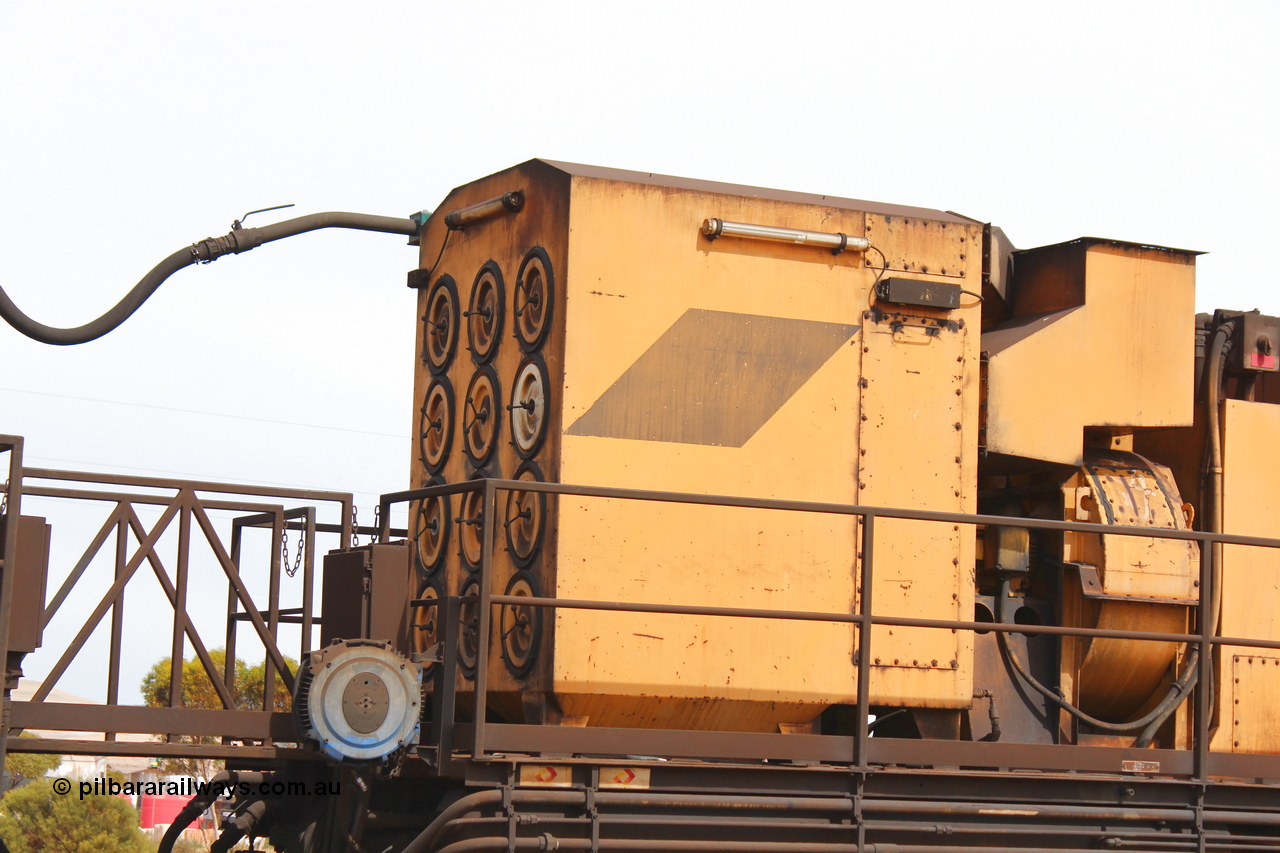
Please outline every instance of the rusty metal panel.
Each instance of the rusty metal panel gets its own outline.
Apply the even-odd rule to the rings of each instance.
[[[1108,242],[1078,242],[1061,247],[1055,256],[1071,270],[1050,267],[1038,273],[1045,278],[1061,277],[1066,283],[1048,289],[1083,287],[1083,305],[1075,291],[1039,302],[1035,307],[1055,313],[1019,317],[983,335],[982,347],[988,358],[986,444],[988,451],[1079,466],[1083,458],[1083,429],[1088,426],[1154,427],[1191,425],[1193,410],[1193,361],[1188,355],[1194,343],[1194,257],[1192,253]]]
[[[869,217],[880,216],[875,242],[921,281],[980,283],[982,227],[949,214],[533,161],[455,190],[439,209],[447,212],[520,190],[523,207],[450,233],[435,216],[422,236],[419,350],[415,399],[413,485],[485,475],[671,491],[857,503],[860,328],[879,269],[874,255],[737,239],[706,240],[699,228],[707,217],[861,237]],[[506,719],[587,717],[590,724],[775,731],[780,724],[806,724],[830,704],[851,701],[856,687],[854,631],[848,623],[763,623],[716,617],[547,610],[541,623],[506,604],[495,610],[487,641],[498,650],[486,671],[491,706]],[[525,496],[509,502],[500,494],[492,591],[589,599],[851,612],[858,604],[857,527],[852,518],[577,497]],[[477,501],[456,494],[449,503],[413,516],[416,598],[476,592],[479,550],[487,525]],[[545,306],[550,328],[535,344],[520,337],[522,269],[535,249],[555,278]],[[899,699],[952,706],[969,700],[956,672],[967,667],[969,639],[945,632],[949,651],[936,665],[948,683],[944,691],[912,684]],[[953,618],[964,611],[973,544],[954,535],[945,564]],[[946,488],[965,497],[929,508],[972,509],[975,450],[957,448]],[[516,421],[529,406],[545,420],[545,443],[521,453]],[[546,364],[536,402],[513,391],[530,352]],[[461,692],[472,690],[476,628],[463,631]],[[976,358],[976,331],[944,372],[969,377]],[[506,281],[505,298],[476,305],[486,268]],[[965,386],[958,407],[968,435],[976,431],[976,387]],[[917,312],[973,326],[980,313],[976,299],[946,313]],[[471,346],[475,324],[501,327],[492,350]],[[507,639],[518,624],[530,626],[524,654]],[[414,649],[429,646],[431,628],[415,632]],[[472,393],[481,374],[488,375],[482,394]]]
[[[789,202],[819,207],[871,212],[891,216],[969,225],[972,220],[941,210],[817,194],[733,184],[629,170],[541,159],[536,162],[550,166],[568,175],[599,179],[607,181],[695,191],[699,193],[746,197]]]
[[[865,234],[885,256],[885,270],[942,277],[963,283],[972,275],[975,286],[969,289],[976,291],[981,289],[980,275],[971,273],[971,259],[982,259],[981,229],[968,222],[952,222],[931,217],[926,218],[867,213]]]
[[[1280,406],[1233,400],[1223,402],[1224,533],[1274,537],[1280,515],[1280,456],[1274,451],[1280,439]],[[1280,596],[1280,550],[1229,544],[1223,547],[1221,635],[1274,640],[1280,639],[1280,611],[1274,604]],[[1280,667],[1272,664],[1264,668],[1257,662],[1241,664],[1240,685],[1220,683],[1219,728],[1213,746],[1220,751],[1280,753],[1280,719],[1275,716],[1280,705]],[[1223,676],[1231,669],[1224,663],[1235,658],[1262,660],[1257,650],[1224,645],[1221,650]],[[1241,719],[1242,737],[1235,737],[1235,719]],[[1233,704],[1237,695],[1241,704]]]
[[[412,434],[411,484],[459,483],[477,476],[535,480],[558,479],[561,393],[569,178],[563,171],[540,161],[531,161],[453,190],[427,224],[421,242],[418,306]],[[487,526],[480,500],[455,494],[424,507],[410,505],[410,581],[415,599],[432,599],[478,590],[477,568]],[[542,594],[554,589],[556,528],[548,521],[557,499],[499,495],[493,591],[500,593],[516,589]],[[508,718],[521,718],[520,692],[549,691],[549,661],[553,626],[549,616],[529,621],[530,631],[503,634],[502,620],[518,617],[510,608],[494,612],[488,641],[507,655],[493,654],[486,678],[493,704]],[[455,231],[444,226],[447,213],[516,191],[525,199],[518,211],[506,211]],[[411,649],[420,653],[436,641],[437,621],[425,607],[414,614]],[[464,692],[473,689],[477,627],[465,632],[457,687]]]
[[[809,247],[700,237],[700,224],[708,217],[859,235],[863,213],[786,201],[596,180],[574,180],[568,279],[561,481],[637,488],[853,502],[857,360],[853,338],[873,275],[855,252],[839,256]],[[590,724],[777,731],[778,723],[807,723],[831,702],[851,700],[856,680],[851,660],[854,632],[848,624],[787,624],[717,618],[562,611],[556,615],[555,690],[566,714],[590,717]],[[737,509],[561,498],[556,593],[561,597],[852,612],[856,582],[853,520]],[[629,430],[621,435],[598,416],[624,391]],[[843,649],[842,655],[821,657],[816,649]]]
[[[1230,715],[1231,752],[1280,754],[1280,657],[1236,654],[1232,656],[1231,674],[1232,678],[1231,688],[1232,704],[1228,710]]]
[[[975,499],[971,477],[976,419],[974,354],[967,326],[945,312],[920,310],[915,313],[867,311],[861,337],[858,499],[861,504],[958,512],[972,511]],[[967,620],[974,611],[973,530],[949,524],[883,518],[877,520],[872,599],[875,615]],[[872,701],[935,707],[968,707],[972,694],[973,635],[933,629],[877,626],[872,630]]]
[[[1168,468],[1131,453],[1090,451],[1083,470],[1066,485],[1066,509],[1079,521],[1172,530],[1187,530],[1187,512]],[[1100,590],[1085,589],[1086,596],[1107,596],[1193,603],[1198,601],[1199,556],[1193,543],[1165,539],[1114,535],[1071,534],[1067,538],[1067,558],[1090,564],[1100,570]]]
[[[1199,601],[1199,555],[1194,543],[1151,537],[1070,533],[1063,537],[1064,558],[1069,561],[1063,593],[1066,605],[1079,623],[1108,628],[1176,633],[1188,630],[1190,608]],[[1076,521],[1163,530],[1187,530],[1187,513],[1169,468],[1120,449],[1090,449],[1085,452],[1085,465],[1063,485],[1064,517]],[[1111,719],[1125,718],[1167,685],[1169,670],[1186,648],[1176,643],[1105,639],[1065,642],[1064,658],[1075,663],[1064,666],[1063,682],[1074,690],[1074,701],[1089,713]]]

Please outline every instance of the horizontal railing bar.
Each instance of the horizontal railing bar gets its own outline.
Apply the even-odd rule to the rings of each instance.
[[[553,726],[486,724],[488,747],[495,752],[615,755],[649,754],[670,757],[709,757],[746,759],[782,758],[840,763],[852,763],[852,739],[842,736]],[[1125,760],[1159,763],[1163,776],[1191,776],[1194,770],[1191,751],[1110,746],[1085,746],[1074,744],[1030,744],[871,737],[868,741],[872,763],[886,765],[925,766],[947,765],[1051,771],[1104,773],[1132,779],[1143,778],[1123,769]],[[1280,774],[1280,756],[1210,752],[1210,771],[1217,775],[1250,778],[1274,778]],[[460,743],[468,743],[473,724],[463,723],[456,725]]]
[[[862,617],[857,614],[647,603],[612,602],[494,594],[490,599],[492,605],[532,606],[569,609],[754,618],[853,624],[862,624]],[[978,632],[1015,633],[1038,635],[1074,636],[1184,643],[1198,643],[1203,638],[1198,634],[1181,634],[1037,625],[881,616],[872,616],[869,621],[874,625],[966,630]],[[1209,641],[1214,644],[1274,649],[1280,649],[1280,641],[1227,637],[1214,637]],[[435,600],[416,600],[409,602],[416,606],[426,606]],[[477,600],[474,595],[461,599],[467,603]]]
[[[580,486],[567,484],[493,479],[488,481],[482,479],[384,494],[380,500],[383,506],[441,495],[480,491],[486,482],[492,482],[497,490],[537,492],[558,495],[647,501],[867,517],[878,517],[957,524],[1003,526],[1031,529],[1103,534],[1280,548],[1280,539],[1171,529],[974,514],[844,504],[644,490]]]
[[[297,741],[299,736],[291,713],[248,710],[137,706],[15,701],[11,703],[10,726],[18,728],[37,728],[41,730],[66,731],[152,733],[161,732],[178,735]]]
[[[277,621],[282,624],[302,624],[306,615],[298,612],[291,613],[287,613],[280,611]],[[247,622],[252,620],[252,616],[248,612],[240,611],[229,615],[229,619],[238,622]],[[312,617],[312,623],[318,625],[322,623],[322,617],[317,615]],[[258,611],[259,618],[266,620],[267,616],[267,611]]]
[[[131,503],[160,506],[166,506],[174,501],[176,496],[153,495],[119,492],[67,489],[54,487],[24,486],[24,495],[81,500]],[[211,499],[201,500],[201,504],[211,509],[238,511],[269,512],[279,507],[268,504],[250,503]]]
[[[845,736],[553,726],[490,723],[486,725],[487,748],[494,752],[534,754],[541,752],[608,756],[651,755],[694,758],[704,757],[733,758],[756,761],[771,757],[837,763],[852,763],[852,740]],[[1123,769],[1126,759],[1158,763],[1164,776],[1191,776],[1194,770],[1191,751],[1126,747],[927,740],[871,737],[868,742],[872,764],[919,766],[950,765],[973,767],[1032,769],[1051,771],[1104,773],[1129,778],[1140,778]],[[1209,753],[1212,772],[1226,776],[1272,778],[1280,773],[1280,756]],[[474,724],[461,722],[455,726],[459,744],[469,742]]]
[[[66,740],[58,738],[21,738],[13,737],[7,751],[11,753],[41,753],[94,756],[185,758],[247,760],[276,760],[283,759],[317,761],[325,760],[324,754],[317,751],[295,747],[168,743],[156,741],[116,741]]]
[[[239,484],[127,475],[104,474],[93,472],[40,468],[23,468],[24,479],[49,479],[156,488],[187,489],[203,491],[273,497],[287,497],[295,499],[340,502],[349,502],[354,499],[351,493],[281,487],[270,487]]]

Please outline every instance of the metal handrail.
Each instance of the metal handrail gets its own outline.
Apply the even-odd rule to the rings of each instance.
[[[494,605],[515,604],[545,608],[583,609],[846,623],[859,626],[857,658],[858,702],[855,757],[858,768],[867,769],[871,627],[881,625],[1035,635],[1098,637],[1195,644],[1202,649],[1225,645],[1280,650],[1280,641],[1214,636],[1207,622],[1207,607],[1212,598],[1212,542],[1280,549],[1280,539],[1207,532],[858,505],[491,479],[480,479],[385,494],[379,502],[385,540],[391,504],[461,493],[482,493],[485,518],[496,519],[498,491],[522,491],[567,496],[649,501],[855,516],[863,521],[859,612],[850,614],[646,603],[573,600],[495,595],[492,591],[495,524],[483,525],[482,552],[479,570],[479,596],[470,597],[448,596],[442,609],[441,633],[456,636],[461,603],[477,602],[480,606],[471,756],[484,757],[491,612]],[[1029,529],[1168,539],[1198,543],[1202,551],[1197,609],[1201,632],[1183,634],[1040,625],[1017,625],[959,620],[875,616],[871,602],[876,518],[911,520],[978,526],[995,525]],[[1208,690],[1197,690],[1196,724],[1192,737],[1197,778],[1206,779],[1208,771]],[[1200,654],[1200,684],[1211,683],[1211,654]],[[437,684],[452,693],[453,681],[443,678]],[[452,719],[435,723],[435,731],[452,726]],[[447,764],[448,756],[440,755],[442,765]]]
[[[224,731],[210,723],[209,710],[175,707],[166,719],[167,731],[188,734],[194,730],[213,737],[243,736],[243,730],[262,729],[262,734],[250,739],[278,740],[272,709],[276,672],[290,689],[294,677],[277,640],[277,628],[285,620],[279,602],[280,570],[280,539],[289,529],[302,529],[307,543],[303,576],[302,652],[309,650],[315,602],[314,535],[317,531],[339,534],[344,545],[351,540],[353,497],[350,493],[40,468],[21,467],[10,476],[10,489],[18,488],[23,495],[114,504],[106,520],[49,603],[41,619],[47,624],[114,532],[117,540],[115,581],[68,645],[32,702],[13,704],[26,717],[42,706],[48,694],[108,611],[115,613],[127,587],[144,562],[149,564],[174,608],[175,616],[170,643],[171,703],[180,704],[183,646],[188,644],[197,655],[234,724]],[[221,675],[186,610],[189,553],[195,537],[203,534],[228,585],[226,660]],[[250,631],[265,649],[264,712],[234,711],[235,630],[240,621],[249,622]],[[136,726],[141,718],[136,712],[157,710],[117,705],[121,646],[116,616],[112,617],[107,706],[84,706],[87,718],[73,720],[72,730],[103,731],[111,749],[114,731],[94,727],[112,725],[108,718]],[[265,607],[256,603],[239,571],[239,546],[243,527],[268,526],[273,532]],[[335,506],[339,516],[336,524],[317,524],[313,505],[291,509],[252,498],[303,500]],[[178,528],[177,564],[166,569],[153,547],[169,527]],[[249,514],[233,519],[230,550],[207,513],[213,509]],[[141,504],[162,508],[161,520],[145,528],[134,509]],[[209,744],[191,744],[190,755],[211,755]],[[181,754],[185,744],[163,744],[169,755]],[[221,756],[242,748],[227,744],[216,748]],[[11,437],[0,437],[0,451],[14,447]],[[0,633],[7,635],[9,620],[0,612]],[[98,713],[104,709],[118,709],[124,716]],[[129,551],[125,543],[130,533],[137,541]],[[3,607],[7,610],[10,596],[5,589]],[[11,524],[17,513],[11,513],[4,523]]]

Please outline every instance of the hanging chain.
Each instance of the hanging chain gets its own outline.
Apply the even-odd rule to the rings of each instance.
[[[379,504],[374,511],[374,520],[373,525],[374,531],[371,535],[370,540],[371,544],[379,541],[381,530],[381,505]]]
[[[3,488],[3,494],[0,494],[0,515],[4,515],[7,509],[7,504],[9,492],[9,481],[5,480]]]
[[[294,560],[291,567],[289,560],[288,537],[287,525],[282,531],[281,554],[281,564],[289,578],[295,577],[301,565],[305,548],[305,534],[306,524],[304,520],[299,522],[299,531]]]
[[[353,502],[352,506],[351,523],[351,537],[350,544],[351,548],[358,547],[359,541],[359,532],[358,509],[357,505]]]

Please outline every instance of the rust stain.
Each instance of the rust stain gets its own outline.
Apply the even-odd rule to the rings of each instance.
[[[640,633],[634,633],[633,635],[638,637],[642,637],[661,640],[665,638],[659,636],[651,635]]]

